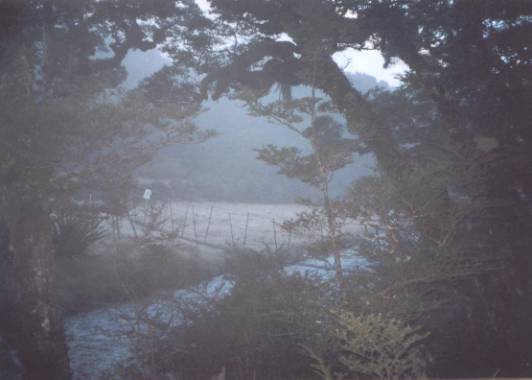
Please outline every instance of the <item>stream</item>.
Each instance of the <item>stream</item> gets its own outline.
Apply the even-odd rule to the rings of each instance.
[[[108,371],[125,362],[132,357],[133,341],[131,337],[132,329],[140,326],[132,326],[133,317],[140,307],[152,317],[164,319],[169,322],[179,325],[179,317],[163,301],[144,305],[130,303],[83,313],[65,318],[65,329],[69,350],[69,355],[74,376],[74,380],[86,380],[99,379]],[[180,289],[174,292],[175,299],[196,302],[209,299],[214,299],[230,294],[233,283],[223,275],[219,275],[204,283],[189,289]],[[325,264],[323,260],[309,259],[297,264],[289,265],[284,269],[287,274],[299,273],[303,275],[310,273],[317,274],[326,280],[332,278],[334,274],[332,270],[332,258],[328,258]],[[366,267],[367,263],[360,257],[352,254],[345,257],[344,265],[347,270],[353,270]]]

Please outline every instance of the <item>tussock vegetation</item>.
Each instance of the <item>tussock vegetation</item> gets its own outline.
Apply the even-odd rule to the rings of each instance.
[[[93,309],[115,303],[136,301],[156,294],[166,290],[172,290],[200,282],[213,275],[216,269],[213,265],[172,248],[161,245],[151,245],[134,254],[135,246],[130,243],[124,244],[104,255],[88,255],[62,258],[57,261],[55,269],[56,273],[56,279],[54,294],[60,305],[69,313]]]

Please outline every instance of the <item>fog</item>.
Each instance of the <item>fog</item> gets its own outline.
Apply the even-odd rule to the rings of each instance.
[[[530,131],[532,5],[531,1],[291,0],[87,0],[0,0],[0,380],[145,380],[314,380],[532,377],[532,301],[532,135]]]

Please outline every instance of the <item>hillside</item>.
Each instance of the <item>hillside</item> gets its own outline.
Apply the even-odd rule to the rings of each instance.
[[[228,201],[237,200],[251,202],[293,202],[298,197],[313,197],[317,195],[307,185],[277,174],[275,169],[256,159],[255,149],[267,144],[286,146],[296,146],[303,150],[308,148],[304,140],[290,131],[265,119],[249,116],[243,103],[223,98],[216,102],[210,101],[205,104],[205,111],[197,117],[196,122],[202,128],[216,130],[220,135],[204,143],[197,145],[177,145],[166,148],[149,164],[143,167],[137,174],[143,186],[154,186],[157,191],[168,191],[170,187],[172,196],[178,199],[195,200]],[[340,194],[354,178],[368,174],[372,169],[372,157],[353,157],[353,164],[339,172],[334,179],[332,189],[333,194]],[[357,73],[350,76],[356,88],[364,93],[377,86],[390,89],[386,83],[366,74]],[[295,89],[295,96],[304,96],[305,89]]]

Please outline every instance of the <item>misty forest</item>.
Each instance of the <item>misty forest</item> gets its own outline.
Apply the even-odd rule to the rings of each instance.
[[[532,0],[0,0],[0,380],[120,379],[135,380],[333,380],[532,377]]]

